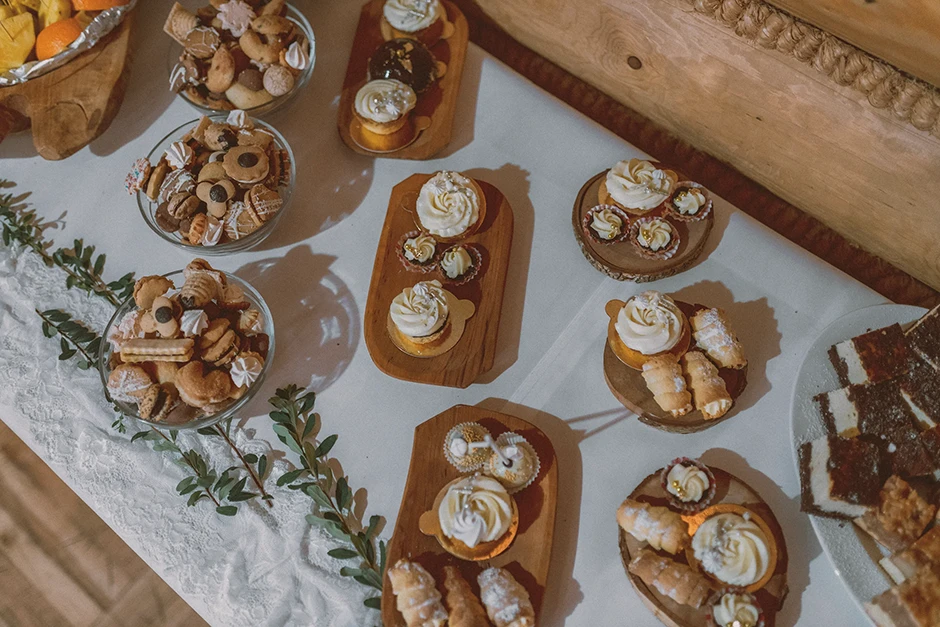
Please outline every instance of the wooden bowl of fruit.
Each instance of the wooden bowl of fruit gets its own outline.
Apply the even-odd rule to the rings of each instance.
[[[123,98],[131,25],[128,16],[136,0],[0,0],[0,142],[9,133],[32,127],[34,142],[40,155],[48,159],[61,159],[74,153],[102,133],[114,118]],[[69,70],[61,71],[67,63]]]

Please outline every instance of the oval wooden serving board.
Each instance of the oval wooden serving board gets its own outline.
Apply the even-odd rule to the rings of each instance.
[[[345,144],[359,154],[393,158],[422,160],[430,158],[448,145],[451,139],[457,99],[469,38],[468,23],[462,12],[449,0],[442,0],[447,12],[447,18],[453,25],[454,31],[451,36],[436,43],[430,49],[435,58],[447,66],[444,76],[417,98],[418,102],[411,114],[415,119],[427,118],[429,125],[419,133],[415,140],[402,148],[391,151],[372,151],[362,146],[354,139],[351,128],[354,117],[352,108],[356,92],[368,81],[368,62],[374,51],[384,43],[380,25],[384,0],[372,0],[363,6],[352,48],[343,85],[337,118],[338,130]]]
[[[774,535],[777,545],[777,565],[769,582],[754,594],[765,611],[766,627],[774,627],[776,613],[780,610],[788,592],[787,577],[788,555],[782,530],[779,523],[770,508],[757,492],[740,479],[721,469],[709,466],[716,479],[716,492],[713,504],[721,503],[742,505],[762,518]],[[706,625],[708,607],[697,609],[679,604],[650,587],[627,570],[627,576],[644,603],[662,623],[670,627],[701,627]],[[627,498],[662,506],[669,506],[660,482],[661,469],[648,476]],[[639,550],[646,545],[618,527],[621,558],[626,569]],[[681,552],[675,556],[676,561],[687,563],[685,553]]]
[[[433,175],[416,173],[393,188],[386,219],[378,246],[364,319],[365,341],[373,361],[380,370],[393,377],[414,382],[465,388],[493,366],[497,349],[497,336],[511,248],[513,228],[513,210],[499,189],[484,181],[477,180],[486,198],[486,212],[481,228],[460,243],[473,244],[482,254],[482,266],[476,277],[464,285],[456,286],[443,280],[444,288],[460,299],[471,301],[477,310],[466,322],[463,335],[454,348],[440,355],[424,358],[411,356],[400,350],[389,336],[387,325],[389,307],[393,299],[405,288],[423,280],[440,279],[440,274],[418,272],[406,269],[398,258],[397,246],[405,234],[416,229],[414,206],[419,189]],[[451,245],[438,243],[440,251]]]
[[[701,254],[714,222],[714,207],[706,218],[697,222],[668,221],[679,230],[680,244],[675,256],[667,260],[649,259],[640,255],[629,240],[613,244],[599,244],[584,235],[582,228],[583,219],[587,211],[598,204],[598,190],[608,171],[606,170],[588,180],[579,192],[573,208],[572,221],[575,237],[583,254],[596,269],[617,280],[641,283],[653,281],[675,275],[689,268]],[[652,216],[663,215],[664,211],[659,207],[646,214]],[[630,215],[631,224],[637,216]]]
[[[698,409],[680,417],[673,417],[659,407],[648,388],[641,372],[626,365],[619,359],[610,347],[609,342],[605,342],[603,359],[605,379],[611,392],[623,405],[636,414],[641,422],[671,433],[694,433],[716,425],[733,416],[736,410],[736,404],[721,418],[706,420]],[[719,375],[724,379],[729,394],[735,402],[747,386],[747,366],[740,370],[724,368],[719,368]],[[698,310],[708,308],[699,304],[692,305],[677,300],[677,304],[689,320]]]
[[[558,470],[554,449],[548,437],[537,427],[516,417],[465,405],[456,405],[416,427],[409,471],[393,535],[388,545],[387,564],[392,566],[401,558],[417,561],[433,575],[443,596],[443,567],[450,564],[458,567],[477,595],[479,590],[475,577],[488,566],[505,567],[528,591],[538,619],[546,586],[551,555],[557,496]],[[437,493],[444,485],[463,475],[446,460],[443,453],[444,438],[451,428],[463,422],[478,422],[487,428],[495,438],[503,432],[512,431],[525,437],[540,457],[541,470],[534,483],[514,496],[518,507],[520,520],[517,536],[509,549],[497,557],[483,562],[463,561],[446,553],[434,537],[422,534],[418,527],[421,514],[432,508]],[[404,627],[404,620],[396,608],[396,600],[389,581],[385,574],[381,610],[384,627]]]

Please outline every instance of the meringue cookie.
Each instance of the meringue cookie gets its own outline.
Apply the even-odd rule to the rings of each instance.
[[[237,109],[230,112],[226,120],[227,124],[240,129],[253,129],[255,126],[251,119],[244,110]]]
[[[235,37],[241,37],[249,28],[252,20],[257,16],[251,6],[241,0],[231,0],[218,7],[218,17],[223,28],[227,30]]]
[[[183,169],[191,163],[194,157],[194,153],[191,147],[182,141],[176,141],[169,147],[165,153],[166,160],[169,166],[175,170]]]
[[[185,310],[181,316],[180,329],[183,333],[185,337],[194,337],[199,336],[209,327],[209,320],[207,314],[201,309]]]
[[[288,47],[284,57],[284,63],[292,69],[299,72],[305,70],[309,64],[310,58],[307,45],[302,45],[298,42],[294,42]]]
[[[230,374],[232,380],[236,387],[250,387],[259,377],[263,367],[263,361],[253,354],[248,353],[237,356],[231,365]]]

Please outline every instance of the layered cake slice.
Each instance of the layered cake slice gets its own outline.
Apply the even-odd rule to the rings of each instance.
[[[923,568],[932,565],[940,565],[940,526],[935,526],[904,551],[882,559],[880,563],[895,583],[902,583],[914,575]]]
[[[873,598],[871,602],[865,604],[866,611],[878,627],[937,627],[940,623],[940,567],[930,566],[921,570],[905,582]]]
[[[940,371],[940,306],[937,306],[922,317],[906,332],[908,343],[912,350],[922,359],[928,363],[935,369]]]
[[[922,429],[928,429],[940,424],[940,372],[924,362],[918,361],[918,365],[905,375],[897,379],[902,395],[914,414],[917,421]]]
[[[913,367],[912,354],[908,348],[905,336],[899,324],[895,324],[888,327],[871,331],[832,346],[829,350],[829,357],[843,386],[851,384],[874,383],[890,379],[905,373]]]
[[[825,436],[816,440],[801,444],[799,453],[802,500],[801,511],[827,517],[852,519],[862,517],[873,507],[877,507],[880,501],[880,491],[884,483],[884,465],[879,445],[856,438],[843,438],[836,436]]]
[[[915,491],[906,481],[895,475],[888,479],[880,492],[880,503],[854,522],[882,545],[893,552],[902,551],[917,540],[934,518],[936,507],[930,504]]]

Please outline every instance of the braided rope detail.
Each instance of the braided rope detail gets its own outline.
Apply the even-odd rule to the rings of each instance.
[[[940,90],[924,82],[906,75],[887,63],[824,31],[798,19],[760,0],[685,0],[691,4],[696,12],[709,16],[731,29],[738,35],[765,49],[775,50],[792,56],[833,79],[838,85],[851,87],[867,96],[869,103],[875,108],[889,110],[899,119],[940,139]]]

